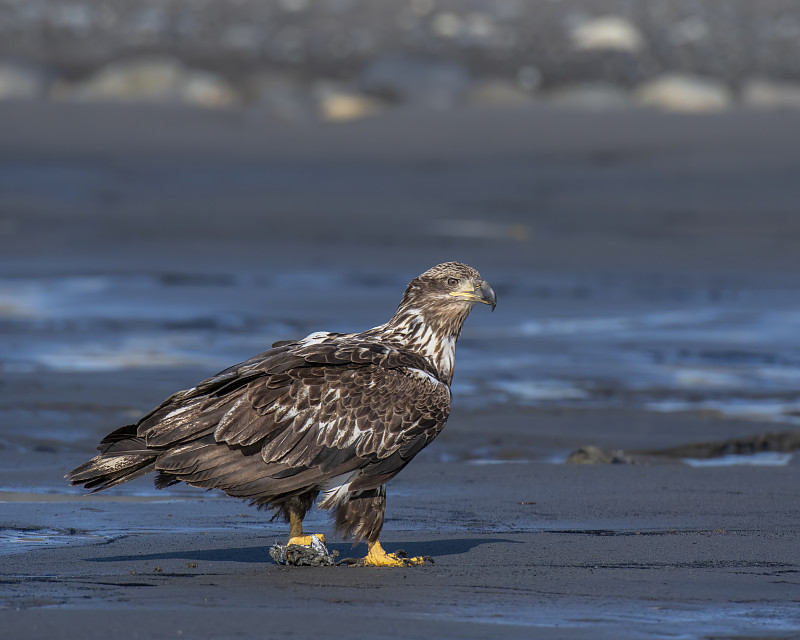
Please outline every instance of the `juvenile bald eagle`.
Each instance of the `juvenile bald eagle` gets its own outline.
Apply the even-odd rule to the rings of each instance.
[[[406,466],[444,427],[450,409],[455,343],[475,302],[496,306],[495,292],[472,267],[451,261],[433,267],[410,282],[395,314],[387,323],[356,334],[317,332],[297,341],[278,342],[272,348],[172,396],[133,425],[125,426],[107,435],[98,446],[99,455],[70,472],[66,478],[96,492],[156,471],[155,485],[160,488],[182,481],[197,487],[218,489],[284,516],[290,526],[289,544],[311,545],[312,537],[303,535],[302,520],[319,495],[319,508],[334,510],[336,533],[368,542],[367,565],[396,566],[422,563],[422,558],[403,559],[384,551],[379,542],[385,511],[385,483]]]

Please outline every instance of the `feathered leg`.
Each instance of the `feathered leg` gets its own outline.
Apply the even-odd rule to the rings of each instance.
[[[302,523],[304,517],[317,495],[316,490],[303,494],[299,494],[272,504],[271,508],[278,508],[278,513],[284,517],[289,524],[290,536],[286,545],[276,544],[269,548],[270,555],[277,563],[287,565],[327,566],[335,564],[338,552],[329,553],[325,545],[325,536],[321,534],[304,535]]]
[[[303,533],[302,520],[303,518],[293,511],[289,511],[290,536],[287,545],[292,545],[311,546],[313,542],[313,538],[316,537],[324,544],[325,542],[325,538],[324,534],[318,534],[304,535]]]
[[[293,497],[287,500],[279,506],[284,517],[288,522],[290,527],[289,540],[286,546],[291,545],[311,546],[315,536],[324,544],[325,542],[325,536],[321,534],[304,535],[302,523],[307,511],[309,510],[316,496],[315,492]]]
[[[386,553],[380,544],[379,537],[383,526],[386,503],[385,485],[374,489],[351,493],[336,509],[336,519],[335,528],[337,533],[344,537],[353,537],[356,543],[364,539],[368,545],[368,554],[359,564],[366,566],[389,566],[394,567],[418,565],[425,563],[425,559],[421,557],[406,558],[394,553]]]

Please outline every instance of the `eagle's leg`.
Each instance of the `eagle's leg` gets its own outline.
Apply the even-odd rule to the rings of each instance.
[[[335,526],[337,533],[345,537],[352,537],[357,541],[366,540],[368,547],[368,555],[358,563],[367,566],[387,566],[398,567],[424,564],[425,560],[421,557],[405,558],[397,554],[386,553],[378,541],[383,526],[386,503],[385,486],[381,485],[379,488],[350,493],[347,498],[336,507]]]
[[[322,534],[303,535],[302,519],[304,519],[294,511],[290,509],[289,514],[290,536],[287,545],[292,545],[311,546],[315,535],[324,545],[325,541],[325,536]]]
[[[290,528],[290,536],[286,545],[276,544],[270,547],[269,554],[277,564],[299,566],[329,566],[335,564],[338,551],[329,552],[325,544],[325,538],[322,534],[304,535],[302,523],[305,515],[313,503],[317,494],[316,490],[293,496],[277,504],[273,503],[273,508],[279,509],[278,514],[282,515],[289,524]]]
[[[280,504],[280,510],[285,520],[288,521],[290,529],[288,545],[312,546],[313,538],[317,537],[324,545],[326,537],[322,534],[304,535],[302,523],[306,513],[310,508],[316,496],[315,492],[292,497]]]

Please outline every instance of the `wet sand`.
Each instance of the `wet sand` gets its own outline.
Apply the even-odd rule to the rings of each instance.
[[[285,538],[284,527],[234,500],[186,488],[166,495],[171,501],[158,500],[147,482],[141,480],[110,495],[81,499],[62,488],[59,495],[32,493],[1,496],[4,526],[27,531],[29,550],[2,557],[4,620],[9,637],[102,637],[112,628],[123,637],[234,637],[255,632],[282,635],[371,638],[442,637],[446,638],[521,637],[790,637],[798,632],[798,531],[800,463],[779,467],[739,466],[695,469],[682,464],[640,465],[563,465],[527,459],[441,461],[442,454],[456,449],[446,440],[433,446],[392,483],[384,539],[386,547],[435,557],[435,565],[397,570],[340,567],[287,569],[269,561],[268,546]],[[529,454],[553,453],[593,438],[606,444],[626,443],[632,421],[657,434],[648,441],[682,442],[702,431],[745,430],[745,425],[694,416],[621,413],[601,416],[602,434],[589,435],[600,426],[594,413],[531,410],[455,411],[448,429],[449,440],[466,440],[477,449],[499,439],[529,444]],[[82,457],[78,450],[39,456],[52,464],[50,480]],[[310,515],[311,531],[330,531],[324,515]],[[333,542],[342,557],[363,554],[365,549]]]
[[[287,130],[247,114],[2,104],[0,118],[7,125],[0,146],[1,268],[8,284],[44,283],[3,311],[2,335],[15,347],[2,359],[1,525],[0,591],[4,632],[15,638],[120,637],[238,637],[245,635],[377,638],[503,638],[796,637],[800,632],[800,533],[800,463],[796,454],[780,464],[694,467],[678,461],[631,465],[565,465],[562,460],[579,445],[639,451],[778,431],[774,422],[731,418],[718,411],[647,411],[632,383],[608,382],[609,403],[503,396],[480,377],[480,364],[509,341],[490,332],[492,324],[586,316],[592,310],[686,308],[701,290],[704,306],[744,300],[750,305],[796,311],[798,203],[796,120],[737,112],[709,119],[643,113],[599,115],[542,111],[395,115],[350,126]],[[249,334],[266,341],[308,330],[381,322],[407,279],[433,263],[452,257],[474,263],[498,289],[498,312],[471,317],[462,341],[462,387],[445,433],[390,485],[385,547],[434,556],[435,565],[398,570],[281,567],[268,560],[267,547],[285,536],[284,526],[234,500],[184,487],[157,493],[145,479],[91,499],[62,484],[63,473],[89,456],[99,436],[139,415],[172,391],[192,384],[251,347]],[[113,363],[84,355],[85,368],[40,356],[34,343],[81,346],[90,334],[122,349],[115,336],[151,330],[157,336],[195,331],[220,341],[194,361],[191,342],[184,360]],[[784,388],[760,390],[790,400],[795,344],[768,344],[788,377]],[[129,325],[100,303],[121,283]],[[768,348],[748,332],[729,338],[739,353]],[[684,397],[718,398],[718,389],[679,387]],[[325,515],[314,513],[310,528],[330,531]],[[67,275],[68,293],[47,287]],[[364,552],[334,541],[342,556]],[[307,275],[287,283],[279,278],[287,273]],[[319,280],[339,268],[346,276]],[[670,342],[666,354],[686,346]]]

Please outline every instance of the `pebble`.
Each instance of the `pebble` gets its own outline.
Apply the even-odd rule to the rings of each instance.
[[[572,28],[570,32],[570,37],[574,48],[582,51],[609,50],[634,53],[642,49],[645,41],[641,33],[633,23],[623,17],[610,15],[581,22]]]
[[[634,95],[636,102],[642,106],[658,108],[662,110],[692,113],[719,112],[733,106],[733,97],[731,91],[721,82],[712,78],[683,74],[665,74],[641,85],[635,90]]]
[[[178,96],[180,101],[184,103],[207,108],[224,108],[234,106],[239,103],[239,97],[234,89],[224,80],[218,76],[209,72],[201,71],[190,71],[185,74],[178,88]]]
[[[180,103],[209,108],[227,107],[239,103],[238,94],[223,78],[209,72],[188,69],[176,58],[157,56],[148,56],[109,63],[84,80],[74,83],[60,82],[55,90],[55,97],[66,100],[89,101]]]
[[[315,90],[319,118],[324,121],[341,122],[355,120],[374,115],[382,109],[382,103],[376,99],[356,92],[346,87],[333,83],[323,82],[316,85]]]

